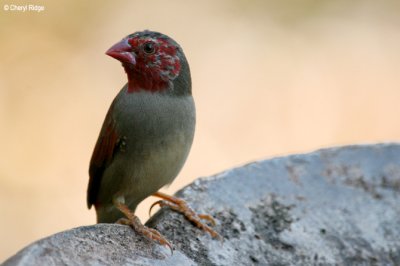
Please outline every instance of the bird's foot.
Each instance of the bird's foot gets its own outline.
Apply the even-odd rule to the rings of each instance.
[[[198,227],[203,230],[209,233],[212,237],[217,238],[220,240],[223,240],[222,236],[213,229],[201,221],[202,219],[210,222],[214,227],[216,224],[214,218],[207,214],[198,214],[191,209],[185,201],[176,197],[170,196],[161,192],[157,192],[152,195],[164,199],[157,201],[150,206],[150,212],[153,207],[157,205],[161,207],[167,206],[168,207],[175,211],[182,213],[187,219],[193,223]]]
[[[127,218],[120,218],[116,223],[130,226],[139,234],[143,235],[149,239],[155,241],[160,244],[163,245],[167,246],[171,250],[171,254],[173,253],[173,249],[171,244],[169,242],[161,233],[156,230],[152,228],[147,227],[141,223],[141,222],[137,216],[125,205],[121,203],[115,203],[116,207],[123,213],[124,213]]]

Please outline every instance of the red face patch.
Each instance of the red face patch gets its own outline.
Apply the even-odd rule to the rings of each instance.
[[[131,46],[136,60],[136,65],[124,65],[126,71],[128,75],[129,83],[129,91],[133,91],[142,89],[152,91],[157,91],[167,89],[170,84],[179,74],[181,66],[180,60],[177,53],[180,48],[178,47],[167,39],[161,37],[157,38],[146,36],[128,36],[128,42]]]

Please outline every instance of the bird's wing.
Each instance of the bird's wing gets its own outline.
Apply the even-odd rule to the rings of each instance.
[[[119,141],[119,137],[117,131],[115,122],[112,114],[115,100],[111,105],[104,122],[98,139],[91,158],[89,170],[89,181],[87,193],[87,205],[90,210],[92,205],[96,203],[97,198],[100,187],[102,177],[105,169],[109,165],[113,158]]]

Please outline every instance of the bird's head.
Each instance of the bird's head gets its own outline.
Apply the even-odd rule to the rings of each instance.
[[[188,64],[181,48],[176,42],[166,35],[156,32],[146,30],[141,32],[136,32],[126,37],[111,47],[106,54],[120,61],[122,64],[128,76],[128,92],[133,92],[143,90],[155,92],[169,90],[175,90],[176,85],[182,85],[187,88],[178,88],[178,90],[187,90],[191,91],[190,73]],[[180,84],[173,84],[181,75],[184,80],[177,82]]]

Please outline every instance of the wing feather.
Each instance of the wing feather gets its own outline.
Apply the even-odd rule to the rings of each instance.
[[[111,162],[115,153],[119,141],[119,137],[117,133],[115,121],[113,117],[113,113],[114,101],[107,114],[104,122],[98,139],[91,158],[89,170],[89,181],[87,193],[87,205],[90,210],[92,205],[96,204],[97,198],[100,188],[102,177],[105,169]]]

